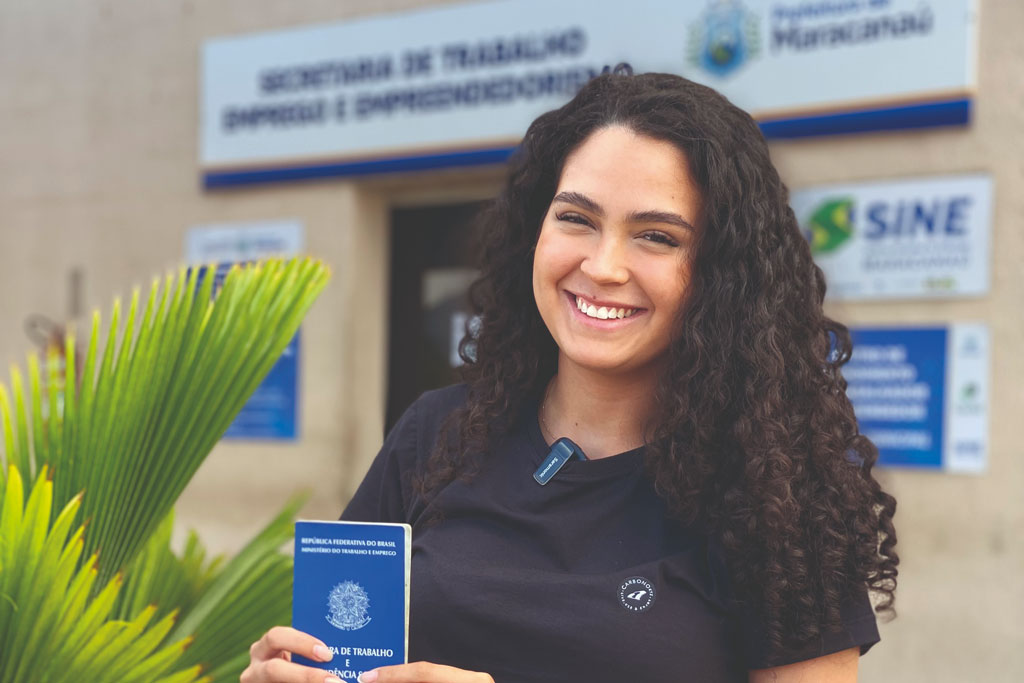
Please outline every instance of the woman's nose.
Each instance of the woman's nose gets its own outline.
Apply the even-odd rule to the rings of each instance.
[[[621,241],[605,233],[594,246],[593,250],[585,257],[580,266],[583,273],[596,283],[609,284],[620,284],[629,280],[629,270],[626,263],[625,245]]]

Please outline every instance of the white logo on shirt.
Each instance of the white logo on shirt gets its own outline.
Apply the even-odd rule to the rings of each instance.
[[[624,608],[632,612],[641,612],[647,610],[653,604],[655,597],[655,589],[651,582],[644,578],[639,576],[628,578],[619,588],[619,601]]]

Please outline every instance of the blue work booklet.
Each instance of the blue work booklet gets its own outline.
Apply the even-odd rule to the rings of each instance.
[[[295,531],[295,543],[292,626],[322,640],[334,654],[332,662],[320,663],[296,656],[294,661],[329,671],[343,680],[355,680],[360,673],[380,666],[405,663],[407,659],[410,567],[411,557],[411,529],[410,525],[332,521],[297,521]]]

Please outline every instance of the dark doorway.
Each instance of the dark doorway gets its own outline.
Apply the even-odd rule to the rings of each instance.
[[[476,274],[474,259],[476,244],[471,220],[481,206],[479,202],[462,204],[398,209],[392,210],[390,316],[388,382],[386,429],[390,430],[404,411],[423,391],[457,382],[457,345],[462,336],[469,311],[467,291]]]

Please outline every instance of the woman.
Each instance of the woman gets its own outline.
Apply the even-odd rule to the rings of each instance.
[[[855,681],[859,654],[878,640],[869,590],[879,611],[891,611],[898,561],[892,519],[896,503],[871,476],[878,452],[858,431],[839,368],[851,354],[848,331],[821,312],[825,287],[755,122],[714,91],[672,75],[607,75],[592,80],[570,103],[534,121],[511,165],[507,188],[481,219],[484,270],[471,295],[483,324],[463,345],[467,384],[421,396],[395,427],[343,518],[412,523],[414,543],[409,659],[422,662],[364,673],[363,682],[588,681]],[[323,681],[326,674],[286,662],[292,652],[319,658],[315,638],[279,627],[255,644],[243,681]],[[543,485],[533,478],[553,440],[572,438],[587,459],[570,461]]]

